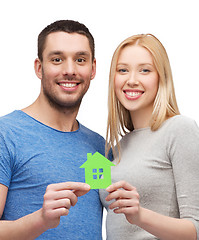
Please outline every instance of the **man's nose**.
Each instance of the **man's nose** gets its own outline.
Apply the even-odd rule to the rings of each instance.
[[[71,59],[69,59],[62,65],[63,71],[62,69],[63,75],[68,76],[75,76],[76,74],[76,66],[75,62]]]

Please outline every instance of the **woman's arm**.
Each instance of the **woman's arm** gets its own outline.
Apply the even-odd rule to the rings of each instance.
[[[184,219],[178,219],[165,216],[160,214],[141,207],[139,203],[139,195],[135,187],[124,181],[119,182],[115,183],[110,186],[106,189],[109,193],[105,200],[109,201],[114,200],[109,206],[110,209],[114,209],[113,211],[117,214],[124,214],[129,223],[134,224],[138,226],[152,234],[162,240],[197,240],[197,235],[196,230],[194,225],[191,221]]]
[[[140,221],[137,225],[145,230],[149,232],[157,237],[162,240],[196,240],[197,238],[196,230],[194,225],[191,221],[184,219],[178,219],[165,216],[149,210],[142,208],[140,208]]]

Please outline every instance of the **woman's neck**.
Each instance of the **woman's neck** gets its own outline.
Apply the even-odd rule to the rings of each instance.
[[[130,112],[131,118],[134,128],[135,129],[139,129],[143,128],[150,127],[150,123],[152,115],[152,111],[151,109],[147,110],[149,109],[145,110],[141,110]]]

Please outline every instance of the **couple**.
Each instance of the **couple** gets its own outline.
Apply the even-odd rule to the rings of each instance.
[[[199,162],[199,130],[194,121],[180,115],[176,102],[171,71],[168,58],[164,48],[157,38],[150,34],[133,36],[123,41],[115,51],[111,64],[109,84],[109,110],[107,134],[107,144],[99,134],[88,129],[76,120],[81,101],[96,73],[96,65],[94,40],[88,29],[84,25],[74,21],[64,20],[55,22],[47,26],[38,36],[38,57],[35,61],[35,73],[41,81],[41,88],[40,95],[33,104],[19,111],[15,111],[0,118],[0,239],[18,240],[43,239],[101,239],[102,205],[107,208],[107,238],[111,240],[120,239],[133,239],[137,240],[150,239],[199,239],[199,212],[198,208],[199,190],[199,180],[198,176]],[[107,189],[99,190],[90,190],[90,186],[84,183],[84,177],[78,168],[85,161],[87,153],[99,152],[105,155],[105,145],[107,155],[111,148],[116,166],[112,170],[112,184]]]

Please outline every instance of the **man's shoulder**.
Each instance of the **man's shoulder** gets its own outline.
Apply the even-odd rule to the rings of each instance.
[[[104,154],[105,148],[105,139],[98,133],[88,128],[81,124],[80,125],[80,130],[83,138],[85,142],[89,143],[88,144],[93,146],[98,151],[102,154]]]
[[[0,117],[0,126],[2,127],[6,127],[8,125],[13,124],[13,122],[15,122],[18,118],[18,114],[19,114],[17,110],[16,110],[12,112]]]
[[[5,133],[10,134],[16,132],[20,132],[25,126],[27,122],[28,124],[28,118],[24,115],[22,111],[18,110],[16,110],[6,115],[0,117],[0,132],[1,134]]]
[[[105,139],[98,133],[94,131],[83,125],[79,123],[81,130],[82,133],[91,137],[96,137],[103,140]]]

